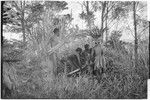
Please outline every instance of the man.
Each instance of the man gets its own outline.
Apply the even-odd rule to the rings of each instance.
[[[94,64],[95,58],[95,50],[93,48],[89,48],[89,44],[86,44],[84,47],[85,49],[83,53],[86,61],[86,63],[88,66],[88,73],[91,75],[93,75],[93,72],[95,68],[94,69],[95,65],[95,62]]]
[[[83,54],[84,56],[86,61],[89,61],[90,60],[91,52],[91,48],[89,48],[89,44],[85,44],[84,46],[85,50],[84,49]]]
[[[72,69],[71,67],[72,70],[70,71],[72,71],[78,68],[79,66],[78,58],[77,58],[76,54],[73,54],[68,57],[67,58],[67,62],[70,66],[71,64]]]
[[[82,52],[82,49],[81,48],[77,48],[76,51],[76,56],[78,60],[77,63],[79,67],[81,72],[82,72],[82,66],[85,65],[85,61],[84,56]]]
[[[80,48],[78,48],[74,51],[76,51],[75,54],[73,54],[67,57],[67,61],[70,65],[76,69],[79,68],[81,69],[82,65],[84,62],[84,60],[83,62],[81,58],[82,56],[82,49]]]

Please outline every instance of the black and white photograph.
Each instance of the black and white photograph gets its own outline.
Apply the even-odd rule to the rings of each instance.
[[[20,0],[10,1],[6,0],[1,2],[1,99],[148,99],[149,60],[149,33],[148,10],[148,1],[95,1],[91,0],[85,1],[68,0],[64,1],[60,0],[59,1],[33,0],[30,1],[26,0]]]

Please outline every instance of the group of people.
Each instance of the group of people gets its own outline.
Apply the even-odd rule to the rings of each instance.
[[[70,69],[69,73],[70,72],[74,70],[76,69],[80,69],[81,74],[82,73],[85,73],[91,75],[91,74],[94,75],[100,74],[100,70],[99,72],[95,65],[96,52],[94,48],[90,48],[90,45],[89,44],[85,44],[84,46],[84,50],[81,50],[83,49],[78,47],[75,51],[75,54],[73,54],[67,57],[67,58],[65,62],[72,67],[72,70]]]
[[[80,68],[81,72],[82,71],[82,67],[86,67],[87,65],[87,69],[86,72],[90,73],[93,69],[94,71],[95,62],[94,64],[96,53],[95,55],[95,50],[92,48],[90,48],[89,44],[85,44],[84,47],[84,48],[83,52],[81,48],[77,48],[76,51],[78,59],[79,64],[78,64]]]

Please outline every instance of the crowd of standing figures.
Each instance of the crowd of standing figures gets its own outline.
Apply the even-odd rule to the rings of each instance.
[[[85,44],[84,46],[84,50],[81,50],[83,49],[78,47],[75,51],[75,54],[73,54],[65,58],[61,59],[61,62],[67,66],[67,72],[70,73],[68,72],[73,72],[74,70],[79,69],[78,74],[76,72],[75,76],[86,74],[86,75],[95,76],[97,78],[99,77],[105,72],[103,67],[101,67],[97,68],[95,63],[96,57],[96,51],[94,47],[92,48],[90,48],[89,44]],[[73,73],[72,75],[74,75]]]

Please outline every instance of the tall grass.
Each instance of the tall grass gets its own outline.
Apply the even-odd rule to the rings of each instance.
[[[104,50],[104,55],[106,62],[112,61],[113,63],[112,65],[108,65],[109,70],[103,74],[99,84],[96,79],[91,79],[91,77],[87,75],[76,77],[77,78],[72,77],[68,77],[63,73],[64,67],[62,64],[57,64],[56,68],[62,68],[62,71],[54,77],[52,74],[53,73],[52,66],[51,56],[48,52],[51,48],[51,40],[53,27],[51,22],[53,17],[49,12],[45,12],[44,19],[42,25],[38,25],[34,28],[32,36],[33,39],[29,39],[28,47],[24,53],[26,57],[23,63],[12,65],[19,68],[11,75],[15,75],[18,77],[16,78],[17,84],[15,90],[11,98],[24,98],[28,99],[33,98],[40,98],[59,99],[57,98],[64,99],[129,99],[133,99],[139,98],[137,99],[147,98],[147,79],[148,73],[147,69],[148,69],[147,59],[149,58],[147,55],[147,51],[140,53],[139,61],[144,61],[144,63],[139,63],[138,70],[139,71],[135,71],[133,64],[133,60],[130,56],[130,53],[124,54],[120,51],[109,49],[108,48]],[[68,51],[61,54],[61,55],[65,55],[75,48],[65,48],[61,47],[58,49],[65,49],[61,51]],[[56,54],[59,56],[59,53]],[[59,60],[56,61],[59,63]],[[25,67],[21,66],[24,65]]]
[[[132,64],[132,60],[127,56],[129,55],[122,55],[114,50],[109,49],[104,52],[106,60],[113,60],[113,65],[111,66],[107,66],[111,68],[111,70],[106,72],[102,77],[102,78],[99,84],[96,79],[92,80],[90,76],[86,75],[77,77],[76,78],[72,77],[68,77],[63,73],[58,74],[53,81],[49,81],[51,80],[50,74],[46,73],[45,70],[43,63],[40,65],[42,69],[37,69],[37,71],[34,69],[33,73],[36,73],[31,75],[34,76],[24,84],[20,85],[17,89],[21,91],[16,94],[15,94],[14,98],[42,98],[59,99],[57,98],[64,99],[114,99],[140,99],[147,98],[147,74],[148,74],[146,70],[147,66],[145,67],[144,68],[142,63],[139,64],[142,64],[138,66],[141,73],[137,72],[135,72]],[[142,71],[140,70],[143,69]]]

